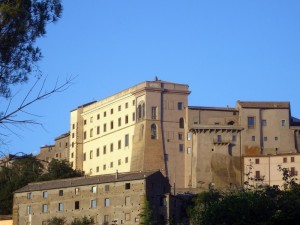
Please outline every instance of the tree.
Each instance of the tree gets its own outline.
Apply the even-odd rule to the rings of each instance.
[[[31,155],[27,155],[25,156],[13,159],[8,167],[1,167],[0,170],[0,214],[6,215],[7,214],[11,214],[12,210],[13,198],[13,192],[18,189],[26,185],[31,182],[37,181],[41,175],[43,170],[43,165],[36,158]]]
[[[48,220],[47,221],[47,225],[65,225],[66,223],[66,219],[63,217],[54,217]]]
[[[94,219],[93,218],[89,218],[85,216],[83,218],[79,219],[75,218],[70,224],[71,225],[94,225],[95,223]]]
[[[42,176],[38,179],[43,181],[61,179],[67,178],[78,177],[83,176],[83,173],[81,171],[75,170],[71,167],[68,161],[64,160],[62,160],[52,159],[48,166],[47,172],[42,175]]]
[[[44,36],[46,33],[46,24],[57,21],[61,14],[62,10],[61,0],[0,0],[0,82],[0,96],[9,97],[11,94],[11,90],[10,86],[16,84],[26,82],[33,71],[38,69],[37,67],[37,63],[42,57],[41,51],[38,47],[34,46],[37,38]]]
[[[148,201],[145,196],[144,201],[144,205],[140,214],[139,213],[140,219],[140,223],[138,224],[143,225],[152,225],[154,224],[153,220],[153,216],[149,201]]]

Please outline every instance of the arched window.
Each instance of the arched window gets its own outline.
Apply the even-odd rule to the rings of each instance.
[[[143,103],[145,102],[141,103],[138,105],[137,112],[137,117],[138,115],[137,119],[141,119],[145,117],[145,103]]]
[[[179,128],[184,128],[184,120],[185,119],[181,118],[179,120]]]
[[[156,124],[152,124],[151,127],[151,139],[157,139],[157,128]]]

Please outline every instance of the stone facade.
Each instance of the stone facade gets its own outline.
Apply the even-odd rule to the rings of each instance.
[[[140,217],[139,216],[144,206],[144,199],[148,200],[153,211],[154,220],[159,221],[168,220],[171,215],[175,214],[176,207],[170,207],[174,200],[169,194],[170,188],[168,181],[159,171],[124,173],[109,174],[111,175],[91,176],[45,182],[32,183],[16,191],[14,195],[13,220],[15,225],[38,225],[45,224],[48,219],[55,217],[65,217],[68,223],[75,218],[81,218],[84,216],[92,217],[99,224],[107,225],[116,222],[119,224],[139,224]]]

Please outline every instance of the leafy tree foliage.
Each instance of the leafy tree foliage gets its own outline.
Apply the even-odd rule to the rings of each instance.
[[[11,214],[12,207],[13,193],[16,190],[26,185],[30,182],[36,181],[42,175],[43,166],[36,158],[31,156],[26,156],[28,157],[14,159],[9,167],[4,167],[0,168],[0,214]]]
[[[72,225],[94,225],[95,223],[93,218],[89,218],[85,216],[83,218],[79,219],[75,219],[69,224]]]
[[[66,223],[66,219],[63,217],[54,217],[52,218],[47,221],[47,225],[65,225]]]
[[[9,97],[11,93],[10,88],[11,85],[27,81],[30,73],[36,68],[36,64],[42,57],[40,49],[35,46],[36,39],[45,35],[46,31],[45,28],[47,23],[55,22],[60,17],[62,10],[61,0],[0,0],[0,82],[0,96]]]
[[[83,176],[83,173],[81,171],[75,170],[70,166],[69,162],[65,160],[60,160],[54,159],[49,163],[48,167],[47,172],[42,175],[39,179],[40,180],[44,181],[51,180],[68,178],[77,177]]]
[[[148,201],[145,196],[144,201],[144,205],[140,214],[139,213],[140,219],[140,223],[138,224],[143,225],[154,225],[153,218],[153,216],[149,201]]]

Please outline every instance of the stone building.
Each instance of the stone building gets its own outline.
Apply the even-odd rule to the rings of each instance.
[[[169,196],[170,187],[167,179],[158,171],[150,171],[148,172],[118,173],[98,176],[90,176],[45,182],[31,183],[15,192],[14,196],[13,217],[14,225],[44,225],[48,219],[55,217],[65,217],[68,223],[75,218],[81,218],[85,216],[94,218],[96,224],[108,225],[109,224],[139,224],[140,216],[146,198],[150,203],[155,221],[168,221],[170,217],[175,214],[177,208],[169,205],[175,201]]]
[[[269,154],[265,155],[261,155],[243,156],[243,171],[244,181],[246,181],[253,187],[262,187],[267,185],[271,186],[275,185],[281,188],[285,188],[285,183],[283,179],[283,172],[279,170],[279,167],[288,169],[290,176],[296,178],[298,181],[300,177],[298,172],[300,169],[300,154],[290,153],[286,154],[275,154],[273,155]]]
[[[69,139],[70,133],[68,132],[64,134],[63,134],[56,138],[55,139],[55,144],[51,145],[46,145],[41,147],[38,155],[36,155],[37,159],[38,159],[46,166],[53,159],[57,159],[61,160],[66,159],[64,160],[69,160]]]
[[[180,187],[186,187],[185,166],[185,141],[186,129],[185,125],[186,117],[186,113],[185,109],[188,105],[188,96],[190,92],[187,85],[165,82],[157,79],[154,81],[148,81],[144,82],[99,101],[89,103],[79,107],[71,112],[70,131],[70,156],[69,160],[73,168],[85,171],[87,175],[109,174],[117,170],[121,172],[138,171],[143,171],[155,169],[159,169],[169,178],[171,183]]]
[[[188,106],[188,97],[190,93],[188,85],[163,81],[156,79],[152,81],[146,81],[101,100],[88,103],[70,111],[70,134],[62,138],[69,147],[62,148],[59,154],[50,149],[58,149],[59,138],[54,146],[47,146],[41,149],[43,157],[47,160],[47,154],[51,154],[55,157],[65,152],[64,157],[67,157],[74,169],[83,170],[86,175],[96,175],[113,173],[117,170],[121,172],[140,171],[159,169],[169,180],[174,192],[190,190],[206,189],[210,186],[221,188],[231,186],[240,186],[244,183],[243,166],[243,156],[274,155],[300,153],[300,120],[291,116],[290,102],[263,102],[237,101],[236,107],[208,107]]]

